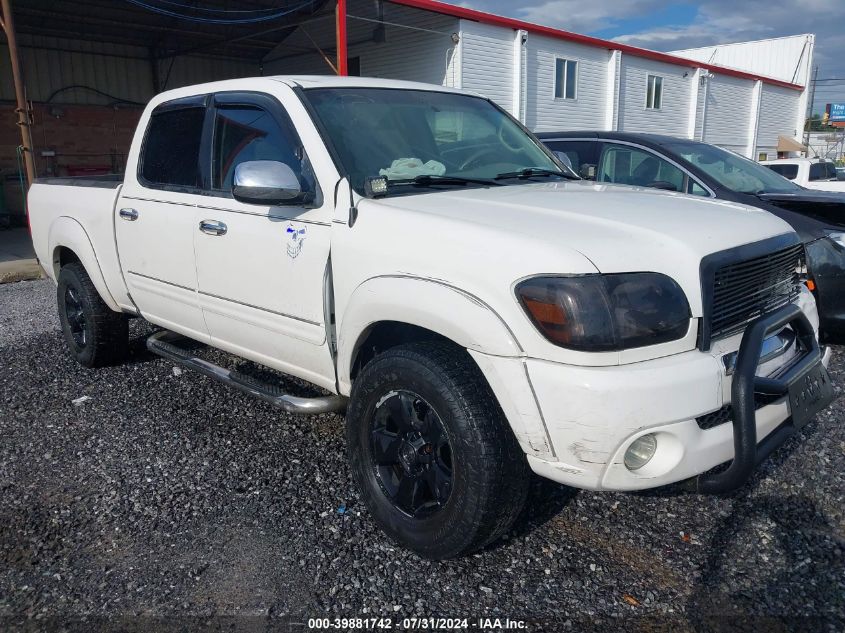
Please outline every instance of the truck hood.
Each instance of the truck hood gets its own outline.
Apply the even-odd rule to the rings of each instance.
[[[455,190],[381,199],[377,203],[429,216],[431,230],[438,230],[451,223],[480,225],[477,235],[490,235],[489,230],[507,233],[510,251],[517,250],[530,262],[532,254],[556,248],[581,253],[601,273],[643,271],[661,272],[674,278],[686,292],[694,315],[701,312],[699,264],[707,254],[793,232],[787,223],[764,210],[727,201],[708,199],[649,189],[581,181],[573,181]],[[570,273],[579,271],[540,269],[532,274]]]

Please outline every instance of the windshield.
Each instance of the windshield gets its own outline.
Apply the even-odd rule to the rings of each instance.
[[[715,146],[701,143],[674,143],[667,146],[720,183],[724,187],[739,193],[757,194],[766,193],[786,193],[800,191],[800,187],[764,166],[736,154]]]
[[[576,177],[566,171],[510,117],[483,98],[446,92],[349,87],[309,89],[304,92],[333,145],[338,159],[356,191],[363,193],[365,182],[382,177],[388,180],[388,193],[409,193],[399,185],[412,183],[413,187],[476,186],[511,184],[544,177]]]

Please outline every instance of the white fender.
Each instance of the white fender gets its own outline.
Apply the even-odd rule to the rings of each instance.
[[[529,454],[548,458],[553,455],[542,418],[523,366],[523,350],[512,331],[492,307],[473,295],[438,280],[399,275],[370,278],[354,291],[342,314],[339,333],[338,377],[341,394],[348,395],[351,389],[350,371],[359,346],[375,323],[385,321],[395,321],[418,326],[437,333],[467,349],[487,379],[524,451]]]
[[[372,278],[361,284],[352,294],[343,312],[339,331],[338,372],[341,385],[349,386],[351,368],[358,346],[371,326],[381,321],[396,321],[421,327],[437,333],[468,349],[499,356],[517,356],[523,351],[505,322],[486,303],[474,296],[438,280],[396,275]]]
[[[63,246],[74,252],[81,262],[103,301],[113,310],[118,312],[122,311],[108,289],[101,268],[90,239],[85,230],[79,222],[69,216],[60,216],[50,226],[48,237],[48,244],[51,262],[43,262],[44,267],[50,273],[53,280],[57,281],[59,269],[58,249]]]

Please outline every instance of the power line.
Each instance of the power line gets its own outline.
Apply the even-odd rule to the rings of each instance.
[[[189,5],[171,0],[157,0],[159,3],[191,10],[222,14],[233,13],[251,14],[254,13],[267,13],[273,11],[278,11],[278,7],[271,7],[259,9],[230,9],[203,7]]]
[[[197,16],[187,15],[174,11],[160,7],[148,4],[140,0],[125,0],[129,3],[158,14],[199,23],[210,24],[235,25],[244,24],[252,24],[274,20],[285,16],[300,10],[308,6],[313,6],[313,0],[308,0],[288,9],[266,16],[236,19],[222,18],[206,18]]]

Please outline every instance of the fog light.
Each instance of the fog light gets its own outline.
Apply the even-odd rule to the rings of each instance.
[[[624,463],[627,468],[632,471],[640,469],[650,461],[656,452],[657,444],[656,436],[652,434],[647,434],[636,439],[625,452]]]

